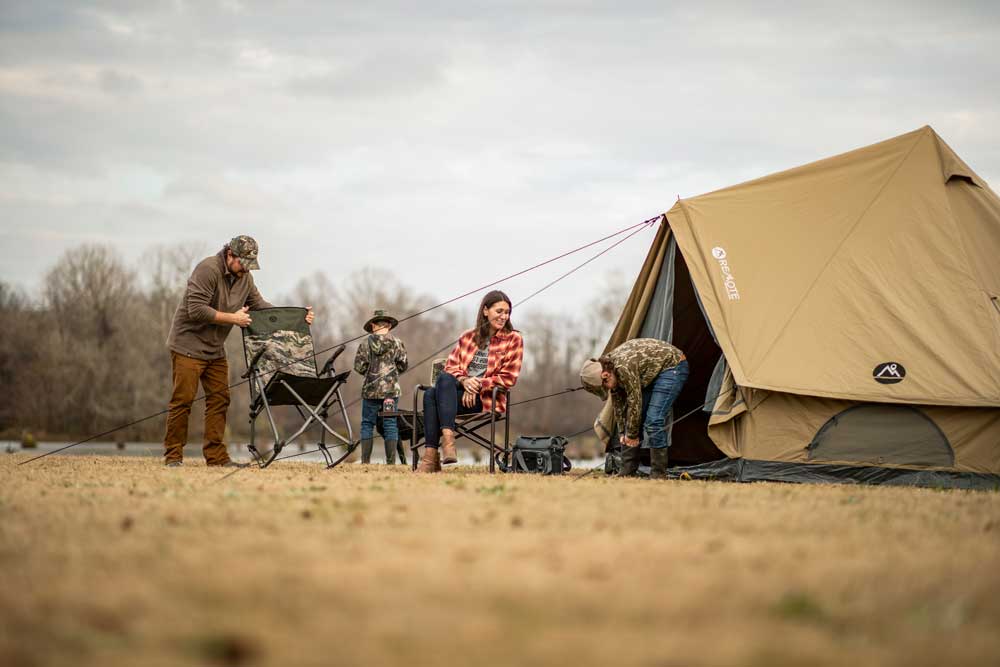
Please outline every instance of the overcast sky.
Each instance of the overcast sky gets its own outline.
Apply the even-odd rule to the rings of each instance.
[[[323,269],[334,282],[365,265],[390,269],[418,291],[446,298],[669,209],[673,201],[855,148],[930,124],[996,190],[1000,179],[1000,3],[799,3],[577,2],[433,2],[272,2],[241,0],[65,2],[0,0],[0,280],[32,290],[60,253],[82,243],[113,243],[131,263],[153,244],[200,241],[211,251],[237,233],[253,234],[261,243],[259,285],[268,298],[288,291],[304,274]],[[605,271],[621,269],[632,279],[653,235],[647,230],[596,261],[585,275],[554,287],[535,300],[541,306],[571,310],[591,297]],[[508,286],[515,302],[587,257],[581,254]]]

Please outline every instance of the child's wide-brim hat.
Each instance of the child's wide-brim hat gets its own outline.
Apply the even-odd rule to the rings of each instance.
[[[390,330],[394,328],[398,325],[398,320],[395,318],[387,314],[386,311],[380,309],[376,309],[372,317],[365,323],[363,328],[366,332],[371,333],[373,329],[374,324],[378,322],[385,322],[389,324]]]

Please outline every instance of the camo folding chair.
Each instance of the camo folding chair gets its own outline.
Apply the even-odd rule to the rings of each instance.
[[[273,462],[285,446],[298,438],[315,424],[321,427],[320,440],[317,445],[329,468],[333,468],[347,458],[354,449],[353,436],[340,389],[350,375],[350,370],[337,374],[333,363],[346,347],[338,346],[318,373],[313,340],[305,318],[307,309],[294,307],[280,307],[251,311],[252,323],[243,329],[243,342],[247,371],[242,377],[250,379],[251,401],[249,411],[250,435],[249,451],[259,466],[263,469]],[[281,438],[272,409],[278,406],[293,406],[303,420],[303,424],[288,438]],[[266,414],[274,439],[270,452],[261,455],[255,444],[257,418],[262,412]],[[347,428],[347,437],[332,429],[326,421],[332,409],[340,414]],[[327,433],[339,442],[331,447],[345,446],[348,450],[336,459],[329,450],[326,440]]]
[[[493,475],[498,466],[504,472],[510,469],[512,447],[510,441],[510,430],[511,392],[498,385],[492,389],[492,404],[490,412],[484,412],[460,415],[456,416],[455,431],[456,442],[464,437],[481,447],[487,450],[489,458],[489,472]],[[422,404],[420,400],[420,393],[433,387],[439,373],[443,372],[446,359],[436,359],[433,363],[430,385],[419,384],[413,389],[413,411],[400,410],[395,413],[399,419],[401,439],[405,432],[409,434],[411,457],[411,468],[415,471],[419,462],[418,448],[426,444],[424,438]],[[497,397],[504,392],[508,397],[506,413],[496,412]],[[496,445],[497,425],[503,423],[504,440],[502,446]],[[489,425],[489,439],[479,432]]]

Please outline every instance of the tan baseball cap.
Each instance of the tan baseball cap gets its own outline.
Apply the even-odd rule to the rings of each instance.
[[[597,359],[592,358],[585,361],[580,371],[580,377],[582,385],[589,389],[596,389],[602,387],[602,367],[600,363]]]

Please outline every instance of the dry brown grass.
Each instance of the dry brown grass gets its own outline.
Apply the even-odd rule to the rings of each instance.
[[[718,665],[845,664],[913,665],[998,664],[1000,651],[1000,494],[894,488],[688,482],[489,476],[478,469],[458,469],[435,476],[413,476],[408,469],[351,465],[329,472],[314,464],[277,463],[270,470],[244,469],[229,477],[194,463],[168,470],[152,460],[55,456],[18,468],[25,455],[0,458],[0,665],[489,665]]]

